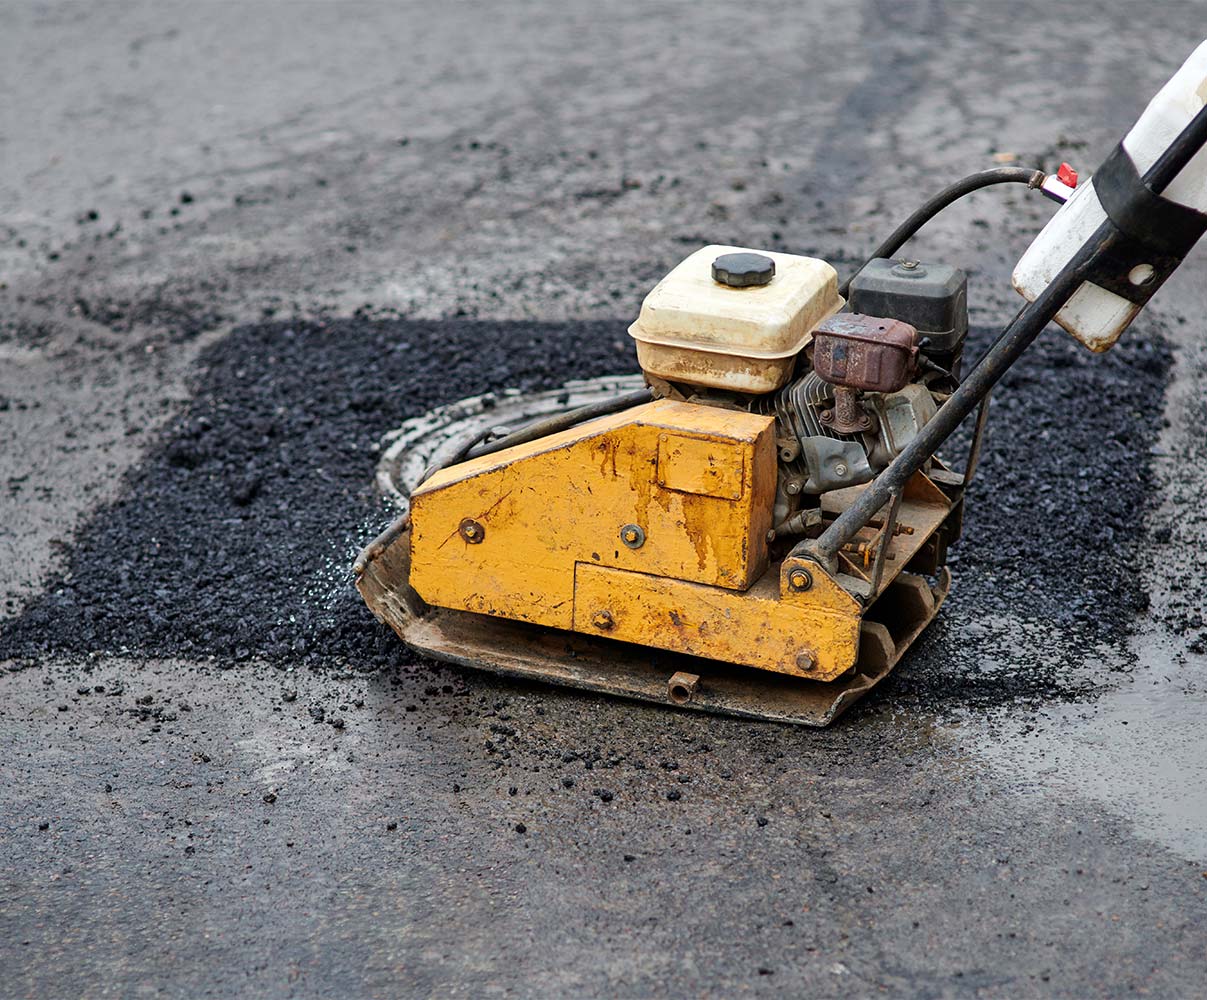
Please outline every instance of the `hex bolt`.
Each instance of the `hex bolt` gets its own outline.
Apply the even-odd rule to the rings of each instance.
[[[785,485],[784,490],[787,495],[794,496],[801,492],[802,484],[798,479],[790,479]]]
[[[595,628],[602,630],[609,630],[614,627],[615,622],[613,616],[609,610],[597,610],[592,617],[592,623]]]
[[[804,649],[797,653],[796,662],[797,667],[803,672],[812,672],[817,666],[816,655],[810,650]]]
[[[808,590],[812,585],[812,578],[809,572],[801,567],[793,570],[789,573],[789,584],[792,589],[799,592]]]

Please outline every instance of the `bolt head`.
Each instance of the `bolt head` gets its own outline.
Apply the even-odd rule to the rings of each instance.
[[[775,275],[775,263],[773,259],[761,254],[746,252],[723,254],[715,259],[712,265],[712,277],[717,283],[733,288],[759,287],[769,284]]]
[[[926,277],[927,273],[927,269],[919,262],[915,260],[902,260],[893,265],[891,272],[894,276],[920,279]]]
[[[602,630],[610,630],[615,624],[614,619],[610,611],[604,610],[598,610],[592,614],[592,623],[595,628]]]
[[[644,531],[639,525],[633,524],[626,524],[621,527],[619,534],[621,540],[624,545],[631,549],[638,549],[644,544],[646,536]]]
[[[811,672],[817,667],[816,655],[810,650],[805,649],[800,651],[797,655],[796,660],[796,664],[799,669],[804,672]]]
[[[483,526],[472,518],[465,518],[460,522],[458,531],[463,540],[471,544],[479,544],[484,540],[485,534],[485,530]]]
[[[789,584],[794,591],[807,591],[812,585],[812,578],[809,572],[801,567],[793,570],[789,573]]]

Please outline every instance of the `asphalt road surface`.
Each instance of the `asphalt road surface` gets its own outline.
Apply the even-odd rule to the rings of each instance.
[[[380,434],[431,407],[497,387],[541,388],[636,367],[625,329],[652,282],[698,245],[717,242],[813,253],[848,269],[912,206],[951,178],[1004,161],[1092,170],[1203,34],[1199,4],[1009,3],[511,4],[37,4],[0,4],[0,996],[1047,996],[1198,995],[1207,976],[1207,575],[1199,555],[1207,538],[1207,255],[1198,250],[1111,355],[1095,358],[1052,330],[1001,387],[949,605],[888,684],[828,731],[710,717],[513,682],[418,660],[370,617],[349,583],[352,556],[390,517],[371,487]],[[914,253],[968,268],[978,347],[1015,311],[1009,269],[1053,206],[1019,189],[981,192],[927,228]]]

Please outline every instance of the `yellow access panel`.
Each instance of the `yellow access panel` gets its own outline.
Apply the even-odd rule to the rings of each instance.
[[[779,573],[768,572],[746,592],[736,592],[700,584],[583,564],[578,567],[574,619],[576,631],[815,680],[831,680],[844,674],[857,662],[861,623],[859,606],[833,582],[818,575],[807,594],[783,587]]]
[[[573,629],[576,564],[581,563],[741,591],[753,584],[767,568],[766,546],[776,481],[774,422],[771,417],[664,399],[443,470],[414,492],[411,511],[411,586],[428,604]]]

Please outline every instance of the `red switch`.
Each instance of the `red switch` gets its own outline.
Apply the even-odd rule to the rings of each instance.
[[[1076,188],[1078,181],[1078,172],[1066,162],[1062,162],[1057,172],[1057,179],[1062,183],[1071,188]]]

